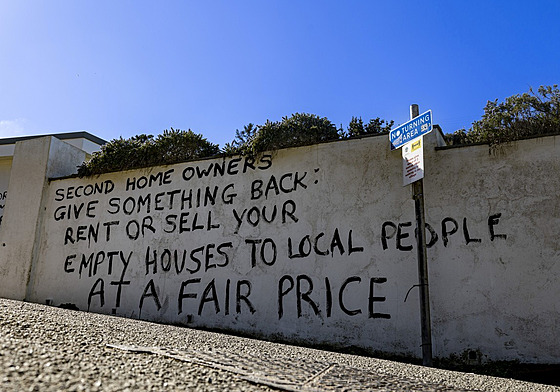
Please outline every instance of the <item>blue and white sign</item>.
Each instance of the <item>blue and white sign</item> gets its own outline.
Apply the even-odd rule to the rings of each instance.
[[[433,128],[432,123],[432,111],[428,110],[420,115],[390,131],[389,136],[392,150],[397,149],[409,142],[432,131]]]

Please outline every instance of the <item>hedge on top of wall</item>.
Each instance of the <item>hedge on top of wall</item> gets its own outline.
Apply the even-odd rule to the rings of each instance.
[[[78,168],[78,176],[87,176],[109,172],[169,164],[210,157],[220,153],[231,155],[253,155],[282,148],[307,145],[359,136],[385,133],[390,130],[395,122],[382,120],[378,117],[365,124],[361,118],[352,117],[347,129],[337,128],[328,118],[306,113],[296,113],[289,117],[283,117],[281,121],[268,121],[262,125],[247,124],[242,131],[237,130],[233,141],[222,148],[190,130],[186,131],[172,128],[155,137],[143,134],[126,139],[115,139],[104,145]],[[487,102],[481,119],[474,122],[469,130],[461,129],[445,136],[446,142],[451,145],[466,145],[476,143],[488,143],[491,148],[500,144],[533,136],[560,133],[560,91],[557,85],[539,87],[536,93],[531,89],[526,93],[514,95],[501,102],[497,100]]]
[[[211,143],[201,135],[190,130],[186,131],[172,128],[155,137],[143,134],[126,139],[115,139],[102,146],[100,151],[92,154],[91,158],[78,167],[78,175],[84,177],[103,173],[176,163],[215,156],[220,153],[231,155],[254,155],[260,152],[276,150],[282,148],[306,145],[364,135],[380,133],[388,131],[393,123],[376,118],[364,125],[362,119],[353,117],[347,131],[337,127],[326,118],[304,113],[296,113],[277,122],[268,121],[263,125],[248,124],[242,131],[237,130],[235,139],[221,150],[218,145]]]
[[[126,139],[121,138],[112,140],[101,147],[100,151],[92,153],[91,158],[78,167],[78,175],[82,177],[98,174],[161,165],[166,165],[196,159],[204,158],[219,153],[219,146],[208,142],[204,137],[189,130],[185,131],[171,128],[171,130],[166,130],[155,138],[151,135],[142,134]]]

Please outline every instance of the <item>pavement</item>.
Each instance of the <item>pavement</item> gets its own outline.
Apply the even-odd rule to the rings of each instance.
[[[443,370],[365,357],[287,345],[174,326],[57,308],[36,304],[0,299],[0,391],[305,391],[560,391],[559,387]]]

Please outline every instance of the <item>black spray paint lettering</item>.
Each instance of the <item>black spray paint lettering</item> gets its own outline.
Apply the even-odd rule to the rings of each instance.
[[[361,278],[357,276],[352,276],[354,277],[350,277],[343,282],[339,291],[339,296],[338,298],[340,307],[343,312],[348,315],[352,316],[363,313],[361,309],[355,309],[351,310],[346,307],[344,303],[344,295],[346,287],[351,283],[355,282],[359,284],[360,282],[361,284]]]
[[[258,239],[246,239],[245,243],[251,245],[251,266],[252,268],[256,267],[257,263],[257,253],[260,257],[260,261],[267,266],[271,266],[275,264],[277,257],[278,252],[277,247],[274,241],[270,238],[265,238],[264,240]]]
[[[93,243],[97,243],[99,238],[99,230],[100,226],[99,222],[96,224],[83,225],[79,225],[76,227],[67,227],[64,234],[64,245],[71,244],[82,241],[88,241],[88,245],[91,245],[93,239]]]
[[[93,243],[98,243],[101,239],[110,242],[112,226],[118,226],[121,221],[111,221],[102,223],[103,230],[101,229],[103,236],[99,237],[100,228],[100,223],[85,225],[80,225],[76,227],[71,226],[66,228],[64,236],[64,245],[77,243],[83,241],[88,241],[89,246]],[[125,233],[130,240],[137,240],[140,236],[144,237],[148,231],[155,234],[156,230],[153,225],[154,223],[152,216],[146,216],[139,221],[135,219],[130,220],[124,225]]]
[[[336,228],[331,236],[324,239],[325,233],[322,232],[315,236],[310,235],[306,235],[298,241],[293,242],[292,237],[288,237],[287,243],[288,255],[289,259],[308,257],[312,253],[319,256],[325,256],[330,254],[333,258],[336,252],[337,253],[342,256],[347,252],[348,256],[354,253],[365,251],[363,247],[354,245],[353,231],[349,230],[346,237],[346,242],[343,241],[340,235],[338,227]],[[298,244],[297,247],[293,244]]]
[[[155,174],[151,174],[148,176],[141,176],[138,178],[134,177],[126,179],[126,185],[125,189],[127,192],[130,191],[140,190],[146,188],[146,187],[150,188],[155,185],[157,186],[168,185],[172,183],[172,175],[175,169],[170,169],[164,172],[159,172]]]
[[[398,251],[411,251],[413,248],[412,239],[410,235],[406,230],[412,226],[412,222],[404,222],[396,224],[390,221],[387,221],[382,224],[381,237],[382,246],[384,250],[388,249],[388,239],[391,239],[395,237],[395,246]],[[434,245],[437,240],[437,235],[430,225],[426,223],[426,227],[431,235],[431,239],[427,244],[428,249],[429,248]],[[403,240],[408,241],[408,244],[403,242]]]
[[[104,307],[105,303],[105,284],[103,278],[98,278],[90,290],[88,297],[88,312],[90,309],[93,297],[98,297],[100,307]],[[162,308],[159,299],[153,280],[150,280],[146,286],[140,299],[140,316],[145,298],[152,298],[156,305],[158,311]],[[122,291],[122,286],[130,285],[131,281],[124,281],[123,279],[124,273],[119,281],[111,281],[111,285],[117,285],[115,308],[121,307],[120,306]]]
[[[378,318],[389,319],[391,318],[390,314],[377,312],[375,311],[374,304],[376,302],[386,302],[386,296],[375,296],[374,293],[375,289],[375,285],[383,284],[387,282],[387,278],[383,277],[374,277],[370,278],[368,303],[368,318]]]
[[[127,235],[130,240],[137,240],[140,236],[145,237],[147,232],[149,231],[154,234],[157,232],[153,226],[153,218],[150,216],[146,216],[142,218],[142,223],[140,224],[138,220],[134,219],[129,221],[125,226],[125,231]]]
[[[388,248],[388,244],[387,240],[392,238],[396,236],[395,243],[396,249],[403,251],[409,251],[413,249],[412,243],[410,237],[410,233],[407,232],[408,228],[412,226],[412,222],[405,222],[397,224],[390,221],[387,221],[383,223],[381,231],[381,237],[382,245],[384,250]],[[429,224],[426,223],[426,227],[428,231],[433,235],[427,247],[432,247],[434,240],[434,234],[437,242],[437,235],[434,231]],[[408,241],[408,244],[404,243]]]
[[[447,247],[449,235],[450,236],[454,234],[458,231],[458,224],[456,220],[452,218],[449,217],[445,218],[441,221],[441,226],[442,240],[445,247]],[[448,223],[451,223],[451,227],[448,226]]]
[[[457,221],[452,218],[448,217],[443,219],[441,223],[441,227],[442,239],[444,246],[447,246],[450,236],[456,233],[459,229],[459,225]],[[463,237],[466,245],[472,242],[477,243],[481,243],[483,239],[477,238],[472,238],[469,231],[467,222],[467,218],[465,217],[462,222]],[[489,228],[490,226],[490,220],[491,216],[489,219]]]
[[[206,231],[214,230],[219,228],[220,224],[215,222],[211,211],[199,214],[197,213],[184,212],[178,215],[173,214],[165,216],[163,220],[163,228],[158,228],[154,219],[150,214],[144,217],[127,221],[122,224],[125,234],[132,242],[150,235],[155,235],[160,229],[167,233],[179,233],[192,232],[201,230]],[[109,242],[115,229],[113,226],[121,226],[121,221],[111,221],[108,222],[84,225],[72,226],[67,227],[64,232],[64,245],[72,244],[87,241],[89,245],[103,241]]]
[[[499,224],[499,218],[500,220],[502,214],[498,212],[498,214],[491,215],[488,219],[488,225],[491,242],[498,238],[503,239],[507,239],[507,235],[505,234],[496,234],[495,231],[495,226]]]
[[[225,159],[221,162],[211,162],[204,166],[202,164],[195,166],[189,166],[184,169],[182,173],[182,177],[184,181],[189,181],[195,177],[199,179],[206,177],[222,177],[226,175],[232,176],[249,171],[266,170],[272,166],[272,156],[269,154],[264,154],[257,159],[250,157],[245,157],[242,164],[242,158],[232,158],[228,160]]]
[[[411,251],[414,247],[417,230],[415,228],[413,236],[412,229],[412,222],[402,222],[397,224],[391,221],[387,221],[382,224],[381,231],[381,238],[382,248],[385,250],[389,248],[389,240],[394,239],[396,249],[402,251]],[[440,231],[443,245],[445,247],[449,246],[451,237],[459,232],[459,223],[453,217],[445,217],[440,223]],[[498,224],[502,213],[489,216],[488,221],[489,238],[491,242],[497,239],[507,239],[507,234],[496,234],[495,229]],[[464,242],[467,246],[472,243],[481,243],[482,239],[474,236],[469,228],[468,221],[466,217],[462,219],[462,233]],[[426,224],[426,229],[429,234],[429,240],[426,247],[430,248],[438,242],[439,237],[437,233],[430,224]]]
[[[397,236],[396,240],[397,244],[396,245],[397,249],[404,251],[408,251],[413,249],[412,245],[404,245],[402,241],[405,239],[409,237],[409,233],[405,232],[402,228],[407,228],[411,226],[411,222],[407,222],[403,223],[399,223],[397,227]]]
[[[178,209],[182,211],[189,209],[213,206],[218,203],[222,203],[226,205],[232,204],[237,195],[234,184],[231,183],[221,187],[217,185],[213,186],[209,186],[193,189],[175,189],[175,190],[129,196],[125,198],[117,197],[113,197],[108,200],[108,205],[107,212],[113,215],[121,213],[125,215],[130,215],[142,213],[148,214],[154,211],[169,211]]]
[[[89,246],[93,243],[104,240],[108,243],[111,239],[111,230],[112,226],[118,226],[120,222],[118,221],[108,221],[110,222],[105,222],[100,225],[100,223],[74,226],[67,227],[64,232],[64,245],[72,244],[83,241],[87,241]],[[100,233],[101,228],[101,238],[99,237]]]
[[[108,194],[112,192],[114,188],[114,183],[110,179],[105,181],[93,184],[81,185],[76,187],[72,186],[65,189],[61,188],[57,189],[56,188],[54,201],[58,201],[69,200],[76,198],[87,197],[98,194]]]
[[[201,213],[199,219],[199,213],[197,212],[191,215],[190,212],[184,212],[178,215],[174,214],[167,215],[164,219],[164,224],[163,231],[166,233],[174,233],[176,232],[180,234],[187,232],[192,232],[202,230],[210,231],[211,230],[220,228],[220,224],[215,222],[212,215],[212,211],[209,211],[205,214]]]
[[[110,283],[111,285],[115,285],[117,286],[116,299],[115,308],[121,307],[120,306],[120,301],[122,293],[122,286],[131,284],[131,281],[125,281],[124,278],[124,272],[123,275],[119,281],[111,281]]]
[[[184,300],[193,300],[195,307],[197,304],[197,315],[202,315],[206,304],[212,304],[215,315],[222,312],[226,315],[230,315],[230,301],[232,288],[230,279],[226,280],[224,289],[219,296],[216,280],[214,279],[207,283],[202,292],[200,290],[201,278],[193,278],[182,282],[179,292],[178,299],[178,314],[184,313]],[[235,298],[235,312],[239,314],[243,313],[243,309],[247,309],[253,315],[256,311],[254,306],[249,298],[251,294],[252,284],[249,280],[243,280],[236,281]],[[220,306],[220,297],[221,299],[222,306]]]
[[[124,253],[121,251],[107,252],[108,270],[108,275],[112,275],[112,259],[118,254],[123,265],[123,268],[119,280],[110,282],[110,285],[117,286],[116,293],[115,308],[120,307],[123,287],[131,284],[131,281],[124,280],[125,275],[133,252],[130,252],[127,258],[124,257]],[[88,297],[88,310],[89,312],[93,296],[94,297],[99,297],[99,301],[100,307],[103,307],[105,303],[105,284],[103,278],[98,278],[90,290]],[[93,267],[89,266],[96,271],[99,264],[97,264],[98,256],[96,256],[96,262]],[[80,279],[81,275],[82,264],[80,264]],[[85,259],[82,256],[82,261]],[[95,274],[89,276],[94,276]],[[65,269],[66,271],[66,264]]]
[[[123,277],[130,263],[133,253],[131,250],[127,255],[122,251],[110,251],[108,252],[102,251],[85,254],[81,254],[81,258],[78,258],[78,254],[72,254],[67,256],[64,263],[64,273],[72,273],[77,271],[80,279],[82,278],[82,274],[86,272],[88,277],[94,277],[99,273],[101,274],[112,275],[115,261],[120,261],[122,264],[121,277]]]
[[[283,275],[278,283],[278,318],[281,319],[285,316],[285,305],[284,300],[289,299],[295,302],[296,314],[299,319],[306,314],[311,314],[321,318],[321,304],[318,299],[322,297],[320,293],[325,293],[324,306],[326,317],[328,318],[332,317],[333,307],[333,290],[330,279],[327,276],[324,280],[324,290],[318,290],[314,293],[314,288],[313,279],[307,275],[299,275],[294,278],[290,275]],[[361,315],[363,311],[360,307],[351,309],[348,304],[346,297],[350,290],[362,292],[364,290],[359,290],[362,283],[362,278],[358,276],[350,276],[340,286],[337,291],[336,301],[337,309],[341,310],[345,315],[352,316]],[[387,299],[383,296],[374,296],[374,287],[387,281],[385,277],[374,277],[369,279],[369,291],[367,294],[367,300],[368,318],[377,318],[390,319],[390,314],[376,311],[375,302],[383,302]],[[308,311],[304,311],[302,306],[305,302],[307,306]]]
[[[194,274],[200,271],[206,272],[211,269],[218,268],[222,268],[228,266],[231,255],[227,252],[233,248],[232,242],[225,242],[218,245],[211,243],[190,250],[184,249],[181,250],[177,249],[172,250],[166,248],[162,250],[148,247],[145,254],[145,275],[152,274],[173,272],[177,274],[186,273]]]
[[[300,188],[307,189],[307,185],[303,181],[307,174],[307,172],[302,173],[297,172],[293,173],[287,173],[280,176],[278,180],[273,174],[266,182],[266,187],[265,185],[265,181],[258,179],[254,180],[251,184],[251,200],[258,200],[262,198],[268,199],[269,195],[272,194],[277,196],[281,194],[281,193],[286,194],[297,191]]]
[[[470,235],[468,228],[467,222],[467,218],[465,217],[464,216],[462,225],[463,229],[463,235],[465,240],[465,244],[467,245],[472,242],[477,243],[479,243],[483,241],[479,238],[472,238]]]
[[[294,222],[298,222],[299,219],[295,216],[296,206],[294,200],[287,200],[282,204],[280,217],[278,217],[278,211],[276,204],[271,208],[266,206],[260,207],[255,206],[248,209],[246,208],[240,212],[235,209],[231,210],[236,222],[236,228],[235,233],[237,234],[242,224],[246,221],[250,226],[254,227],[258,226],[261,222],[272,223],[279,218],[284,225],[289,219]]]
[[[95,210],[96,206],[99,202],[98,200],[92,200],[92,201],[66,205],[62,205],[56,208],[54,213],[54,217],[55,221],[66,220],[78,219],[84,216],[88,218],[95,218],[96,216]]]
[[[97,296],[99,297],[100,307],[103,307],[105,303],[104,284],[104,280],[100,278],[96,280],[96,281],[90,290],[88,297],[88,312],[89,312],[92,300],[92,298]]]
[[[311,279],[306,275],[300,275],[296,277],[297,285],[296,303],[297,315],[298,319],[302,316],[301,301],[304,300],[310,305],[315,315],[319,316],[320,312],[317,303],[310,298],[309,295],[313,289],[313,284]],[[283,275],[279,281],[278,286],[278,318],[281,319],[284,315],[284,297],[293,290],[295,285],[293,277],[289,275]],[[304,293],[301,292],[301,281],[305,279],[308,285],[308,290]],[[287,287],[285,287],[285,282],[289,283]]]
[[[161,303],[159,299],[159,295],[157,294],[157,290],[153,280],[152,278],[147,284],[140,299],[139,306],[139,316],[141,316],[142,310],[144,304],[144,300],[147,298],[152,298],[154,303],[156,306],[157,311],[161,311]]]
[[[430,239],[426,244],[427,247],[430,248],[438,241],[439,237],[435,230],[432,227],[432,226],[426,223],[425,225],[425,229],[427,230],[430,235]],[[414,231],[414,238],[417,238],[418,232],[418,228],[416,227]]]

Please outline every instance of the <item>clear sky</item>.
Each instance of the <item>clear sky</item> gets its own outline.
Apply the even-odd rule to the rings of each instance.
[[[418,103],[421,112],[432,108],[434,120],[447,133],[469,126],[482,115],[486,101],[526,92],[532,86],[559,84],[560,74],[560,0],[380,1],[373,0],[275,1],[269,0],[187,1],[98,0],[92,1],[58,0],[0,0],[0,137],[85,130],[107,140],[144,133],[157,134],[168,128],[190,129],[223,146],[247,123],[263,124],[299,112],[314,113],[346,128],[352,116],[360,116],[366,121],[377,116],[399,124],[408,120],[410,103]]]

